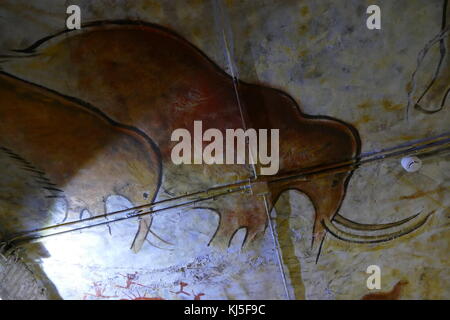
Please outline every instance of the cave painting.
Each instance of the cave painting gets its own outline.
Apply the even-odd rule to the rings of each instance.
[[[118,285],[115,281],[117,277],[111,279],[100,281],[93,281],[89,288],[88,292],[84,293],[82,300],[103,300],[107,299],[122,300],[167,300],[157,294],[154,287],[148,286],[135,282],[129,285],[129,281],[127,280],[127,286]],[[184,289],[187,287],[191,287],[191,285],[183,281],[179,281],[179,282],[169,285],[179,289],[178,291],[168,290],[170,294],[169,295],[172,300],[177,299],[198,300],[202,300],[202,297],[207,295],[203,292],[197,292],[193,290],[190,290],[191,294]],[[127,279],[131,276],[132,280],[137,280],[138,276],[137,271],[131,274],[127,274]],[[117,275],[124,277],[121,273]],[[140,289],[136,287],[140,285]],[[116,289],[120,287],[120,291]],[[155,292],[152,294],[148,293],[150,292]],[[142,289],[143,287],[148,289]]]
[[[159,164],[155,152],[144,136],[132,129],[115,123],[96,110],[82,107],[77,103],[35,85],[29,84],[1,73],[0,78],[0,94],[2,98],[0,109],[0,151],[17,162],[18,166],[32,176],[39,187],[47,191],[46,197],[50,199],[63,198],[67,203],[66,215],[70,212],[80,212],[87,210],[94,215],[104,214],[104,201],[110,194],[118,194],[137,204],[142,204],[148,201],[143,195],[154,194],[158,186]]]
[[[407,220],[383,225],[366,225],[351,221],[337,214],[345,195],[347,185],[360,152],[360,138],[355,128],[339,120],[324,116],[310,116],[303,113],[296,102],[284,92],[260,85],[250,84],[232,78],[193,45],[169,30],[149,23],[126,21],[106,21],[92,23],[83,27],[81,31],[65,31],[39,41],[27,49],[16,52],[17,57],[8,57],[0,66],[6,72],[24,81],[14,80],[2,75],[2,89],[11,103],[1,106],[2,118],[12,112],[26,118],[2,127],[2,139],[6,142],[21,130],[18,126],[32,123],[34,117],[49,129],[37,125],[37,129],[58,132],[62,130],[66,139],[60,134],[49,135],[45,141],[33,140],[10,144],[11,149],[49,173],[50,178],[67,194],[73,194],[93,203],[92,207],[97,211],[101,198],[116,193],[126,180],[130,195],[126,195],[136,206],[141,203],[144,190],[150,194],[149,200],[163,199],[169,189],[171,197],[254,178],[251,165],[174,165],[171,160],[171,151],[176,142],[171,141],[171,133],[178,128],[186,128],[193,134],[193,121],[202,120],[203,129],[216,128],[223,132],[227,129],[249,128],[260,129],[279,129],[280,167],[277,176],[281,177],[300,171],[322,171],[333,167],[339,170],[295,179],[279,180],[275,183],[265,176],[258,175],[260,168],[256,165],[257,181],[267,182],[270,195],[268,200],[270,209],[283,191],[295,189],[305,193],[311,200],[315,209],[315,220],[311,246],[319,250],[327,229],[340,239],[359,242],[375,242],[386,241],[411,231],[412,229],[393,234],[387,231],[402,224]],[[265,205],[260,197],[250,197],[246,193],[221,198],[208,204],[208,209],[220,214],[220,224],[210,244],[221,246],[228,246],[237,229],[246,228],[246,243],[263,234],[268,223]],[[103,166],[86,166],[93,170],[84,174],[78,184],[65,177],[71,168],[63,165],[57,159],[71,159],[101,162]],[[144,243],[151,224],[151,216],[141,220],[133,246],[135,252],[139,251]],[[387,230],[385,235],[357,235],[340,229],[337,224],[350,230],[367,231]],[[143,177],[135,177],[124,159],[128,159]],[[40,96],[42,89],[32,86],[30,82],[49,89],[46,96]],[[93,122],[98,124],[89,135],[81,137]],[[46,122],[41,113],[34,115],[37,108],[41,108],[49,118]],[[110,175],[108,170],[121,171],[121,176]],[[53,75],[65,75],[62,81]],[[73,163],[83,169],[83,163]],[[38,104],[33,108],[25,105]],[[114,141],[109,146],[106,140]]]

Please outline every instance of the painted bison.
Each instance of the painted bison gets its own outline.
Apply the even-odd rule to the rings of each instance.
[[[336,215],[344,197],[352,166],[360,154],[360,141],[357,131],[350,125],[331,117],[305,115],[292,98],[283,92],[263,86],[245,83],[231,77],[193,45],[178,35],[160,26],[141,22],[125,21],[106,21],[88,24],[79,31],[65,31],[38,41],[30,47],[16,52],[0,65],[3,70],[18,77],[83,101],[95,107],[117,123],[136,128],[157,146],[157,154],[162,164],[162,172],[157,172],[161,185],[147,187],[153,190],[155,200],[189,193],[248,179],[267,180],[267,176],[258,175],[260,167],[256,166],[256,178],[250,165],[205,165],[174,165],[170,156],[175,143],[171,139],[171,133],[178,128],[185,128],[192,132],[194,121],[202,121],[203,129],[215,128],[224,131],[231,128],[279,129],[280,176],[301,171],[325,168],[344,162],[350,167],[333,173],[269,183],[272,205],[283,191],[293,189],[301,190],[310,198],[315,208],[315,219],[312,242],[319,245],[327,227],[334,218],[341,224],[358,229],[380,229],[392,227],[392,224],[378,227],[358,224]],[[218,199],[207,207],[221,215],[219,227],[211,243],[226,245],[237,230],[245,226],[248,241],[264,231],[267,223],[267,214],[260,198],[240,194]],[[144,242],[150,217],[143,219],[133,249],[137,252]]]

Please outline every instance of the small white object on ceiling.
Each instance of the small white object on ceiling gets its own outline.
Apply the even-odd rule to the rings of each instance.
[[[407,157],[403,157],[401,160],[401,164],[404,169],[408,172],[414,172],[418,171],[421,167],[422,166],[422,162],[418,157],[414,156],[409,156]]]

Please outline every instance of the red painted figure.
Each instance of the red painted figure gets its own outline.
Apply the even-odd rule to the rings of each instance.
[[[85,293],[83,300],[86,300],[88,296],[91,296],[97,298],[102,298],[107,299],[116,297],[118,296],[106,296],[104,295],[105,287],[103,287],[101,286],[101,282],[93,282],[93,286],[95,291],[95,294]]]
[[[179,284],[180,286],[180,290],[176,292],[172,292],[172,291],[170,292],[177,294],[184,294],[190,296],[190,294],[185,291],[184,290],[183,288],[189,285],[187,284],[189,283],[182,282],[182,280]]]
[[[124,286],[115,285],[119,288],[130,289],[133,284],[136,285],[144,287],[147,287],[144,285],[136,282],[134,281],[138,279],[138,274],[136,271],[134,274],[130,274],[128,273],[125,275],[119,274],[122,276],[126,278],[126,285]]]

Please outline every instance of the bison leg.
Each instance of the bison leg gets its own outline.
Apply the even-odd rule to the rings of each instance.
[[[312,234],[311,247],[315,253],[317,251],[317,258],[319,257],[322,244],[325,238],[326,232],[327,230],[321,221],[331,221],[338,210],[341,204],[345,194],[345,185],[348,175],[349,174],[335,174],[317,178],[313,177],[309,180],[290,182],[281,186],[277,186],[271,187],[272,193],[272,198],[274,203],[283,191],[291,189],[295,189],[306,194],[313,204],[315,211],[314,225]]]
[[[222,199],[217,199],[211,203],[208,203],[208,207],[219,213],[220,217],[219,225],[216,232],[210,241],[210,245],[226,248],[229,246],[233,237],[238,230],[245,227],[247,232],[243,245],[251,242],[256,237],[264,232],[267,224],[267,214],[263,198],[258,196],[250,196],[247,194],[235,194],[227,196]]]

